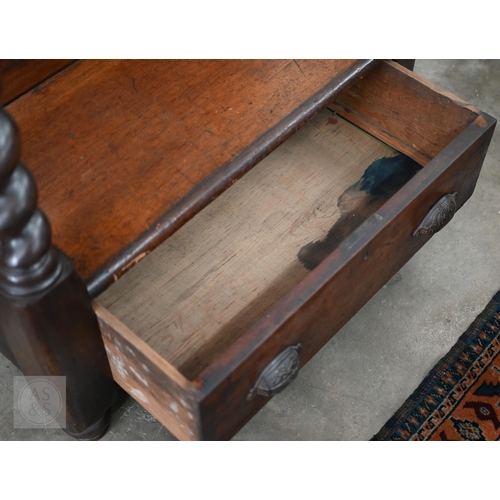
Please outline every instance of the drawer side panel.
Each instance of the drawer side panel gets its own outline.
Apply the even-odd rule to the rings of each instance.
[[[441,89],[423,78],[393,62],[384,61],[371,72],[362,78],[330,104],[329,108],[401,152],[411,157],[424,166],[438,154],[470,124],[476,119],[480,111],[457,97]]]
[[[104,308],[95,302],[94,307],[98,320],[114,379],[120,386],[166,427],[178,438],[184,440],[194,440],[199,439],[198,412],[196,400],[196,391],[188,380],[184,378],[181,374]]]

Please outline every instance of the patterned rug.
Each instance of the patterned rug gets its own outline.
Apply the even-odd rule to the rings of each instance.
[[[485,309],[470,326],[447,355],[441,360],[399,410],[371,440],[378,441],[491,441],[500,440],[500,292],[498,292]]]

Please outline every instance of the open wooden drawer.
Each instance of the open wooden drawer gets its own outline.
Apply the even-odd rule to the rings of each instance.
[[[179,439],[229,439],[274,395],[290,383],[304,364],[375,294],[472,194],[496,123],[494,119],[392,62],[383,62],[343,93],[325,109],[98,297],[94,304],[115,380]]]

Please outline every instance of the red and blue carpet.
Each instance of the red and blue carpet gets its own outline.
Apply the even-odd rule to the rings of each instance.
[[[404,404],[371,440],[377,441],[421,441],[425,440],[438,441],[473,441],[500,440],[500,292],[498,292],[485,309],[470,326],[447,355],[441,360]]]

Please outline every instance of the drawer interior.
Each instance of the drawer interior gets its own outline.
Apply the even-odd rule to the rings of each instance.
[[[330,110],[324,110],[206,208],[198,214],[99,297],[98,301],[191,381],[222,352],[296,285],[364,221],[422,168],[418,163],[360,129]]]
[[[384,62],[343,94],[230,188],[176,232],[100,296],[97,301],[188,379],[193,380],[220,354],[297,284],[436,155],[477,118],[479,112],[466,103],[436,88],[394,63]]]
[[[115,380],[178,437],[184,439],[227,439],[267,402],[266,397],[247,398],[264,372],[290,346],[300,349],[300,366],[307,362],[428,239],[412,237],[413,232],[439,198],[456,191],[458,208],[471,196],[496,121],[394,63],[384,62],[338,96],[336,100],[160,245],[98,297],[94,305]]]

